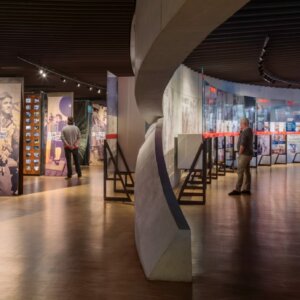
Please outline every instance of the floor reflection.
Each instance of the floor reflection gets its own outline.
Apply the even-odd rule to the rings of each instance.
[[[300,165],[253,169],[253,195],[235,198],[226,196],[234,185],[236,174],[230,174],[214,182],[208,188],[207,206],[184,206],[183,210],[192,229],[193,284],[186,284],[159,282],[149,282],[145,278],[137,256],[134,240],[134,206],[117,203],[104,203],[102,196],[102,171],[96,167],[85,170],[83,180],[78,183],[76,177],[69,182],[62,179],[38,178],[26,178],[25,185],[28,194],[18,197],[0,198],[0,299],[124,299],[157,299],[237,299],[300,299],[300,261],[299,257],[300,237],[300,186],[296,184],[300,179]]]

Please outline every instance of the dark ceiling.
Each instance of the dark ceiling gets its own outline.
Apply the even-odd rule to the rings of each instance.
[[[75,88],[73,84],[63,84],[58,77],[50,76],[46,79],[40,78],[35,67],[18,60],[16,56],[21,56],[31,61],[45,66],[80,80],[104,86],[106,85],[106,71],[108,70],[120,76],[132,75],[130,59],[130,28],[136,0],[31,0],[0,0],[0,76],[20,76],[25,78],[25,91],[74,91],[77,98],[81,97],[92,98],[99,97],[95,91],[91,92],[85,87]],[[102,97],[106,96],[104,91]]]
[[[202,67],[204,68],[204,73],[219,78],[233,81],[269,85],[260,78],[258,70],[258,60],[266,35],[270,37],[265,59],[265,67],[275,75],[281,78],[300,82],[300,0],[252,0],[243,8],[230,18],[213,32],[209,36],[201,45],[192,52],[190,56],[186,59],[185,64],[191,68],[200,72]],[[274,85],[281,86],[279,83]]]

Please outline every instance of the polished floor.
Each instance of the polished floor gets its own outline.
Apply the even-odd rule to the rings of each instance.
[[[25,196],[0,198],[0,299],[7,300],[13,299],[28,300],[40,299],[59,300],[76,299],[125,300],[218,299],[300,299],[300,165],[293,166],[263,167],[253,171],[253,196],[228,197],[227,193],[234,185],[236,174],[230,174],[214,182],[208,188],[208,199],[206,207],[184,206],[183,210],[192,229],[193,255],[193,284],[150,282],[145,279],[137,257],[134,242],[134,207],[130,205],[103,202],[102,193],[102,171],[96,167],[85,170],[83,178],[79,181],[74,177],[70,182],[61,179],[40,177],[29,177],[25,179]]]

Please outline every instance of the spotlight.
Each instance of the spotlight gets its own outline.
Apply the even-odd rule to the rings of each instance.
[[[92,85],[91,87],[90,85],[89,90],[92,91],[93,89]]]
[[[66,79],[62,77],[61,80],[63,83],[66,83]]]
[[[43,69],[40,69],[39,71],[39,75],[40,73],[41,75],[44,73]]]
[[[271,83],[270,77],[266,75],[263,76],[263,77],[266,82]]]
[[[99,95],[101,92],[101,90],[99,88],[97,92]]]
[[[48,77],[47,76],[47,75],[44,71],[42,74],[43,79],[44,78]]]
[[[78,82],[76,86],[79,88],[81,86],[80,82],[79,84]]]

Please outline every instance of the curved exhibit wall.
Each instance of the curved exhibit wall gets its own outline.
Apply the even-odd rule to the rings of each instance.
[[[256,165],[266,165],[292,163],[300,163],[300,89],[266,87],[253,85],[230,82],[205,76],[205,80],[209,85],[222,90],[228,93],[233,93],[236,95],[245,95],[253,97],[256,101],[255,108],[255,127],[252,128],[256,131],[257,138],[256,145]]]
[[[174,74],[165,90],[163,98],[163,111],[164,115],[163,134],[163,139],[164,153],[168,172],[173,188],[178,183],[180,175],[176,165],[175,139],[180,134],[201,134],[207,131],[207,128],[202,128],[202,121],[208,117],[206,112],[202,112],[203,104],[202,100],[203,96],[202,74],[194,71],[185,66],[181,65]],[[259,101],[259,99],[267,99],[272,103],[285,101],[287,104],[290,101],[300,102],[300,89],[281,88],[277,88],[231,82],[218,79],[205,75],[203,79],[206,83],[222,92],[227,93],[227,99],[229,94],[234,97],[241,98],[243,103],[247,100]],[[297,138],[295,135],[286,139],[291,140],[290,144],[295,148]],[[239,117],[236,122],[236,129],[228,131],[238,132]],[[297,150],[288,150],[288,162],[291,162],[293,155],[289,155],[289,152]],[[222,126],[227,125],[224,118]],[[257,129],[261,131],[257,123]],[[245,116],[249,117],[247,111]],[[299,142],[299,153],[300,151],[300,140]],[[221,132],[226,132],[226,130],[221,130]],[[258,138],[263,140],[263,137]],[[277,148],[279,146],[274,144]]]
[[[174,155],[175,157],[175,138],[180,134],[196,134],[202,132],[202,113],[201,80],[198,73],[193,71],[185,66],[181,65],[176,71],[165,90],[163,97],[163,111],[164,115],[163,130],[163,142],[164,154],[168,171],[172,186],[176,185],[179,175],[176,171]]]
[[[249,84],[237,83],[223,80],[215,78],[205,75],[204,77],[207,82],[211,85],[217,88],[226,92],[238,95],[259,98],[264,98],[269,99],[280,100],[284,99],[296,101],[300,99],[300,89],[284,88],[280,88],[261,86]]]

